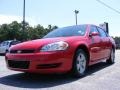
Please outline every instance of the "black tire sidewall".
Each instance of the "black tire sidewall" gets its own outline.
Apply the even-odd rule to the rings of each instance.
[[[111,51],[109,59],[107,61],[108,64],[114,64],[115,62],[115,53],[113,49],[111,49]],[[114,60],[112,60],[111,55],[112,51],[114,55]]]

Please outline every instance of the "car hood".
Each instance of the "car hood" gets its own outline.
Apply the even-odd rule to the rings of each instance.
[[[10,49],[19,50],[33,49],[40,49],[41,47],[50,43],[61,41],[64,41],[70,43],[68,42],[74,41],[78,39],[78,37],[61,37],[57,38],[47,38],[34,40],[28,41],[18,44],[15,45],[10,48]],[[80,40],[80,35],[79,38]],[[81,39],[83,38],[82,36]]]

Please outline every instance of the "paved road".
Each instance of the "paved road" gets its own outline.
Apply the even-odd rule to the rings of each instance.
[[[6,67],[4,59],[4,56],[0,56],[0,90],[32,90],[36,89],[41,90],[120,90],[120,52],[118,49],[116,52],[116,63],[113,65],[106,65],[105,61],[98,64],[94,65],[90,67],[88,72],[86,76],[81,78],[75,79],[77,78],[73,78],[67,75],[29,75],[27,74],[14,71],[8,70]]]

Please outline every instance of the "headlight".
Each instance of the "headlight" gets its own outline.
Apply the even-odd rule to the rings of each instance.
[[[68,43],[67,43],[63,41],[58,41],[60,42],[56,42],[48,44],[42,47],[40,51],[55,51],[66,50],[68,47]]]

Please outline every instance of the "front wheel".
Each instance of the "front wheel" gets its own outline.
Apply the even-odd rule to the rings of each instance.
[[[81,49],[77,50],[77,51],[75,55],[75,57],[73,63],[73,75],[76,77],[84,76],[87,68],[87,56],[85,52]]]
[[[115,53],[113,49],[111,51],[110,57],[106,62],[109,64],[113,64],[115,61]]]

